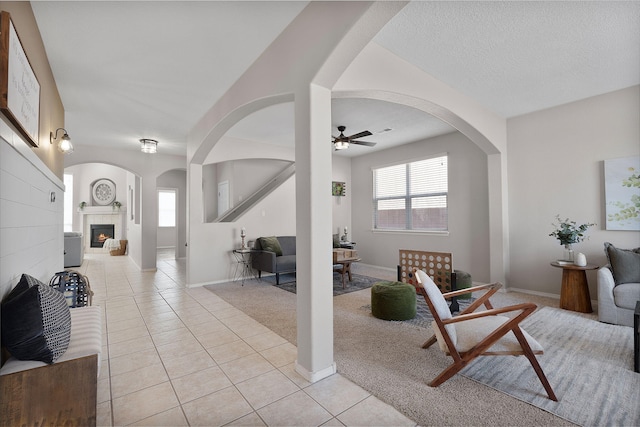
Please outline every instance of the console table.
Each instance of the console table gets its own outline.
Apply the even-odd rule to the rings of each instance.
[[[555,261],[550,263],[553,267],[562,268],[562,281],[560,301],[560,308],[579,312],[588,313],[593,312],[592,308],[586,273],[587,270],[594,270],[600,268],[596,265],[588,264],[585,266],[578,266],[574,264],[561,264]]]

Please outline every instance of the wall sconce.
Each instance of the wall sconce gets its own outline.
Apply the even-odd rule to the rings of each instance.
[[[141,150],[144,154],[145,153],[153,154],[157,152],[157,146],[158,142],[157,140],[142,138],[144,139],[140,139],[141,146]]]
[[[58,128],[55,132],[55,136],[53,132],[50,132],[50,143],[53,144],[54,140],[58,139],[58,131],[62,130],[64,133],[60,139],[57,145],[59,151],[65,154],[69,154],[73,152],[73,145],[71,144],[71,140],[67,132],[64,128]]]

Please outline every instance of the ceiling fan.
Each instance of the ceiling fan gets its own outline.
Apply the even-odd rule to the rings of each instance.
[[[346,130],[346,126],[338,126],[337,128],[340,133],[340,135],[336,137],[334,135],[332,143],[334,144],[335,150],[340,150],[348,148],[350,144],[355,144],[367,146],[372,147],[376,145],[376,143],[363,141],[357,141],[358,138],[360,138],[372,135],[370,131],[366,130],[349,136],[345,136],[343,132]]]

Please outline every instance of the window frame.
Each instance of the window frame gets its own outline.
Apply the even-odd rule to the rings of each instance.
[[[449,217],[448,213],[449,205],[449,154],[446,152],[410,161],[406,161],[372,167],[372,231],[386,233],[390,232],[397,233],[406,233],[443,234],[448,235],[449,231]],[[428,160],[438,159],[443,157],[446,161],[446,191],[440,191],[426,192],[411,194],[411,165]],[[414,228],[413,211],[412,207],[416,199],[432,198],[435,197],[444,197],[444,207],[446,210],[445,227],[418,228]],[[405,175],[405,186],[404,193],[400,195],[396,195],[377,197],[378,189],[378,181],[377,170],[404,165]],[[398,228],[390,227],[382,228],[379,227],[379,218],[378,209],[379,201],[396,200],[404,201],[404,228]]]

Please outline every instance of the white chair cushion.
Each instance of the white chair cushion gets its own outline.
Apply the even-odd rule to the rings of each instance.
[[[437,313],[441,320],[450,319],[452,316],[448,305],[440,290],[430,277],[423,270],[415,270],[422,287],[424,288]],[[444,325],[454,345],[456,345],[457,338],[456,335],[456,328],[452,325]],[[443,351],[446,351],[446,345],[442,336],[436,324],[434,328],[440,346]]]
[[[626,283],[615,286],[613,289],[613,293],[614,299],[616,306],[631,310],[634,310],[636,302],[640,300],[640,283]]]
[[[456,348],[458,352],[465,352],[470,350],[492,332],[510,319],[504,316],[488,316],[455,323],[450,326],[455,326],[457,338]],[[507,334],[495,343],[486,351],[482,354],[500,355],[503,354],[512,354],[523,351],[514,333],[510,330]],[[543,353],[543,347],[525,331],[521,329],[531,348],[534,353]],[[448,354],[448,350],[441,342],[442,338],[434,322],[432,326],[436,334],[441,349]]]

